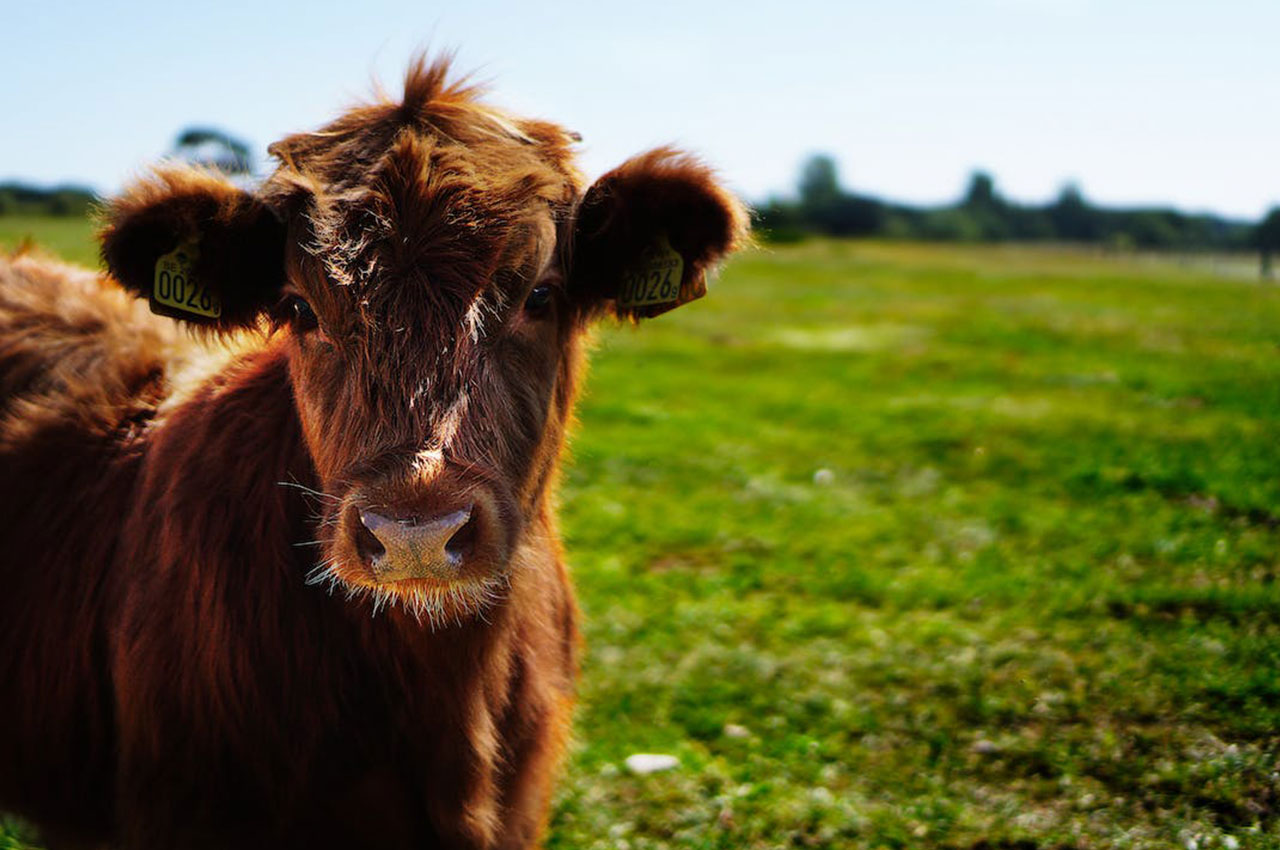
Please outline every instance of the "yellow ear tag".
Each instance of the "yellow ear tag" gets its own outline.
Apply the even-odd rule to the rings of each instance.
[[[684,262],[682,256],[672,248],[666,233],[660,235],[641,255],[636,264],[624,273],[617,298],[618,307],[632,308],[680,302]]]
[[[153,309],[158,305],[168,308],[157,312],[181,314],[193,314],[210,318],[219,318],[222,313],[222,306],[217,294],[197,280],[194,273],[198,256],[198,244],[193,240],[180,245],[172,251],[159,257],[156,262],[153,289]]]

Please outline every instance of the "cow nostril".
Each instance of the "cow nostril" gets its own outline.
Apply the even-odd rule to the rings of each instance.
[[[445,544],[445,552],[452,563],[458,564],[465,560],[472,552],[475,547],[478,536],[478,526],[477,517],[475,511],[470,511],[470,515],[464,525],[455,532]]]
[[[362,516],[355,533],[355,543],[357,554],[365,563],[370,563],[386,554],[386,549],[364,522],[364,517]]]

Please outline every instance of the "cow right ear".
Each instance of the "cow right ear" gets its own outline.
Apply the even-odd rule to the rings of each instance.
[[[100,234],[102,258],[108,270],[126,289],[149,300],[152,311],[218,330],[255,326],[261,314],[278,301],[284,282],[284,255],[286,228],[271,208],[258,197],[216,175],[190,167],[173,166],[160,169],[131,185],[105,208]]]
[[[714,266],[748,240],[748,216],[745,208],[698,159],[676,149],[662,147],[632,158],[606,174],[588,189],[578,208],[573,229],[569,283],[570,296],[589,315],[608,311],[619,317],[637,319],[655,316],[703,296],[706,292],[705,277]]]

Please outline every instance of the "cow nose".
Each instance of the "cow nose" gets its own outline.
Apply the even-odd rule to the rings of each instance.
[[[360,510],[359,517],[362,527],[357,534],[357,551],[371,567],[376,578],[381,581],[396,581],[415,578],[454,579],[460,575],[470,544],[470,536],[464,531],[472,525],[472,504],[464,508],[430,518],[394,519],[370,510]]]

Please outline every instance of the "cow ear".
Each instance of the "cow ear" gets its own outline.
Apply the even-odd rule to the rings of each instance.
[[[744,206],[717,182],[711,170],[692,156],[670,148],[659,148],[631,159],[603,176],[588,190],[577,211],[569,274],[569,289],[572,299],[588,313],[602,311],[629,318],[652,317],[700,297],[706,293],[706,274],[717,262],[746,241],[749,220]]]
[[[260,198],[207,171],[178,166],[162,168],[130,186],[105,208],[100,234],[102,259],[110,272],[126,289],[149,300],[152,311],[220,330],[256,325],[261,312],[277,301],[284,281],[284,256],[285,226]]]

